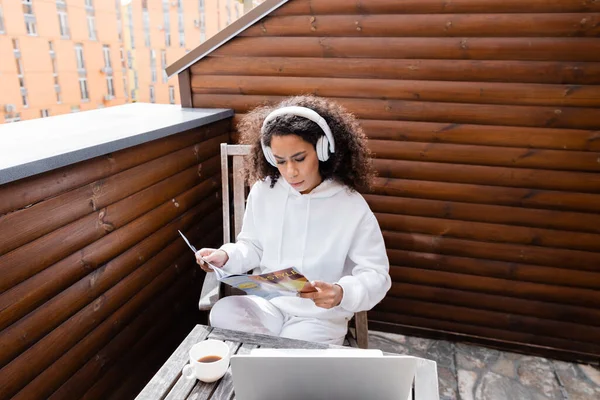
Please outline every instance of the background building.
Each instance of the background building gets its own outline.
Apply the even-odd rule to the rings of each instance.
[[[165,103],[179,103],[177,78],[167,79],[164,68],[241,16],[250,5],[242,0],[56,0],[0,0],[0,123],[18,121],[110,106],[135,101]],[[254,6],[262,1],[253,1]]]

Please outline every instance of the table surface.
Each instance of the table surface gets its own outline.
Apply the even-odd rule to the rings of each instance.
[[[233,383],[230,367],[222,379],[213,383],[204,383],[197,380],[190,380],[183,377],[181,371],[189,359],[189,351],[193,345],[208,338],[222,340],[230,346],[234,354],[248,354],[252,349],[261,347],[276,348],[299,348],[314,349],[341,348],[341,346],[330,345],[271,336],[219,329],[201,325],[196,326],[136,398],[136,400],[156,400],[161,399],[176,400],[186,399],[200,400],[209,399],[214,400],[234,398]]]

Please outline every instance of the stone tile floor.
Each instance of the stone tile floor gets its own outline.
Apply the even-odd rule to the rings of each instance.
[[[373,331],[369,331],[369,347],[385,351],[416,356],[431,359],[437,361],[440,395],[440,399],[447,400],[600,400],[600,368],[592,366],[565,362],[507,352],[471,345],[438,340],[434,340]]]

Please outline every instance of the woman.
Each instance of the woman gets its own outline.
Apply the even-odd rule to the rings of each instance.
[[[235,243],[226,244],[219,249],[200,249],[197,254],[197,261],[206,272],[212,271],[199,256],[230,273],[244,273],[255,268],[255,272],[264,273],[293,266],[311,281],[313,291],[294,297],[279,297],[269,300],[253,296],[231,296],[220,299],[214,306],[210,315],[211,326],[333,344],[342,344],[347,330],[347,322],[356,312],[370,309],[383,299],[390,287],[389,264],[383,239],[377,220],[358,190],[368,188],[373,175],[365,136],[356,119],[333,102],[317,97],[302,96],[286,99],[275,107],[259,107],[245,116],[239,127],[242,143],[253,145],[246,167],[247,178],[254,183],[249,195],[242,229]]]

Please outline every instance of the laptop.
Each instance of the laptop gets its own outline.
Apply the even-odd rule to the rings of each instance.
[[[351,400],[378,399],[408,400],[410,396],[418,359],[408,356],[384,356],[380,350],[340,349],[307,350],[301,349],[255,349],[250,354],[231,356],[231,367],[236,400],[318,400],[347,399]]]

